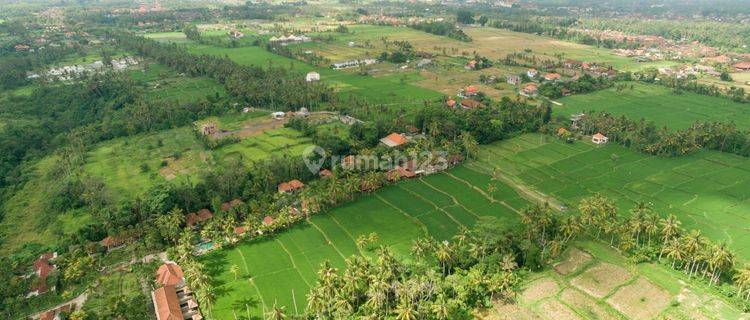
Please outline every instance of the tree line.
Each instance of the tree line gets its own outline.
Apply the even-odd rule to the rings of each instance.
[[[197,56],[190,53],[185,47],[174,44],[163,44],[153,40],[127,33],[118,32],[109,34],[121,47],[129,49],[192,76],[208,76],[223,84],[230,93],[251,105],[272,109],[291,110],[296,110],[302,107],[313,109],[333,100],[334,94],[332,89],[320,83],[310,83],[306,82],[303,75],[295,71],[273,66],[266,68],[241,65],[226,57],[220,57],[208,55]]]

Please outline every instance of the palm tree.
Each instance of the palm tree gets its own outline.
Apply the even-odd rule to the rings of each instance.
[[[680,227],[681,223],[674,214],[670,214],[667,218],[660,220],[662,239],[662,243],[666,244],[679,235],[680,231]],[[659,257],[659,261],[661,260],[662,254],[660,253]]]
[[[446,298],[444,294],[440,293],[437,297],[433,303],[431,309],[432,313],[436,319],[442,320],[446,320],[450,318],[451,312],[449,302]]]
[[[238,277],[239,267],[236,265],[231,265],[229,269],[229,270],[234,276],[235,281],[236,281]]]
[[[266,314],[267,319],[274,320],[282,320],[287,318],[285,311],[284,312],[285,307],[277,307],[277,305],[275,301],[272,309],[268,312]]]
[[[677,261],[683,261],[683,249],[680,243],[680,239],[674,238],[667,243],[662,249],[662,253],[666,254],[667,258],[672,260],[672,268],[674,268]]]
[[[442,270],[444,275],[447,275],[451,261],[453,257],[453,252],[452,248],[447,241],[442,243],[437,247],[435,252],[435,256],[441,265]]]
[[[398,304],[396,310],[395,309],[396,315],[396,320],[417,320],[417,315],[416,310],[414,310],[413,304],[409,301],[403,301]]]
[[[745,300],[750,300],[750,285],[750,266],[746,266],[738,270],[737,269],[733,278],[735,284],[739,289],[738,295],[741,296],[742,292],[746,290]]]

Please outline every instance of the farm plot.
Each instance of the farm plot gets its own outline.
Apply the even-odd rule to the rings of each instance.
[[[732,121],[741,129],[750,129],[750,104],[738,103],[725,98],[708,96],[687,92],[676,94],[669,89],[661,86],[632,83],[633,89],[625,89],[619,92],[614,88],[606,89],[591,93],[566,97],[557,100],[564,105],[554,108],[554,113],[566,116],[577,113],[592,111],[605,112],[617,115],[623,115],[634,120],[645,119],[652,121],[659,127],[666,126],[672,129],[685,129],[697,121],[715,121],[728,122]]]
[[[576,266],[575,270],[565,269],[566,273],[561,273],[557,267],[533,274],[521,290],[515,303],[501,303],[481,313],[477,318],[490,320],[503,319],[547,319],[551,320],[592,319],[745,319],[748,315],[729,305],[720,298],[707,291],[705,287],[687,284],[687,275],[658,264],[646,263],[634,265],[605,244],[589,241],[578,241],[564,253],[556,265]],[[587,257],[584,262],[578,261],[582,257]]]
[[[318,266],[326,260],[337,268],[343,267],[345,259],[357,253],[372,254],[371,248],[386,245],[398,256],[407,260],[413,239],[430,235],[438,240],[447,240],[462,228],[473,226],[482,216],[494,216],[511,223],[517,223],[517,211],[529,204],[507,186],[497,183],[497,190],[491,193],[485,190],[491,177],[460,166],[448,172],[401,182],[355,200],[313,217],[304,223],[272,237],[243,243],[239,245],[210,253],[203,257],[218,288],[217,301],[212,307],[212,317],[216,319],[230,319],[236,316],[259,316],[274,305],[283,306],[292,314],[301,313],[305,307],[307,290],[316,282]],[[355,238],[375,232],[379,240],[368,248],[357,248]],[[241,271],[236,275],[229,271],[234,264]]]
[[[337,90],[343,98],[352,97],[364,99],[374,103],[382,103],[401,107],[405,104],[419,104],[424,100],[434,100],[441,97],[440,93],[410,84],[406,79],[417,77],[417,81],[422,78],[412,74],[411,77],[398,74],[376,77],[359,75],[353,72],[334,70],[328,67],[316,67],[301,61],[274,54],[255,46],[251,47],[227,48],[192,44],[187,47],[192,53],[214,55],[222,57],[226,56],[240,64],[266,67],[270,64],[296,70],[302,78],[305,73],[312,71],[320,73],[322,81]]]
[[[651,203],[656,211],[662,215],[675,214],[680,218],[685,228],[702,230],[703,234],[715,241],[726,241],[742,260],[750,260],[750,238],[746,227],[749,223],[750,200],[750,160],[738,156],[717,152],[703,152],[679,158],[662,158],[644,155],[615,144],[598,147],[587,141],[579,141],[572,144],[567,144],[551,137],[535,134],[528,134],[482,148],[480,152],[480,160],[467,166],[485,172],[496,171],[513,178],[520,186],[527,187],[549,195],[574,207],[582,198],[598,193],[617,201],[621,214],[626,215],[636,202]]]

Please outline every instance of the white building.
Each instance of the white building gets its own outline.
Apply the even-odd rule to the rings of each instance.
[[[314,71],[312,72],[307,73],[306,77],[306,81],[309,82],[319,81],[320,79],[320,74]]]

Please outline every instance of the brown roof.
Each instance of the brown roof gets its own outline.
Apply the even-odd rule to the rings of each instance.
[[[281,192],[291,192],[301,188],[304,187],[304,183],[297,179],[294,179],[288,182],[282,182],[282,183],[278,185],[278,191]]]
[[[326,169],[321,169],[319,172],[319,176],[322,177],[328,177],[332,176],[332,172],[330,170]]]
[[[156,282],[164,286],[174,286],[180,283],[184,280],[184,274],[180,266],[175,263],[168,262],[160,266],[156,274]]]
[[[461,102],[461,106],[466,109],[473,109],[478,107],[481,105],[478,101],[471,99],[463,99]]]
[[[105,247],[115,247],[120,245],[123,244],[123,240],[112,236],[108,236],[106,237],[100,241],[100,245],[104,246]]]
[[[385,142],[384,143],[390,146],[398,146],[402,145],[407,142],[407,140],[405,136],[401,134],[396,133],[392,133],[387,136],[380,141],[385,140],[391,141],[390,142],[390,144],[389,144]]]
[[[534,83],[529,83],[525,85],[524,84],[523,91],[528,92],[536,91],[537,89],[537,85]]]
[[[743,70],[750,70],[750,62],[739,62],[734,65],[735,68]]]
[[[454,107],[456,105],[456,101],[452,99],[450,99],[446,101],[446,105],[449,107]]]
[[[601,133],[597,133],[593,135],[593,138],[599,139],[603,139],[607,137],[605,136]]]
[[[273,223],[273,217],[269,216],[265,216],[263,220],[263,224],[265,225],[269,225]]]
[[[39,320],[53,320],[55,316],[55,312],[53,311],[47,311],[40,314]]]
[[[157,315],[159,320],[183,320],[183,315],[180,307],[180,303],[175,288],[172,286],[166,286],[156,289],[153,293],[153,297]]]
[[[568,130],[562,127],[561,126],[558,130],[558,135],[562,135],[568,132]]]
[[[557,73],[548,73],[544,75],[544,78],[547,80],[553,80],[560,79],[561,77],[561,75]]]
[[[213,217],[213,213],[209,210],[205,208],[198,211],[198,216],[201,222],[209,219]]]
[[[234,227],[234,233],[238,235],[240,235],[246,233],[248,230],[248,228],[244,226],[237,226],[239,227]]]
[[[397,167],[387,172],[387,179],[390,180],[394,180],[397,178],[395,177],[404,178],[412,178],[416,176],[417,175],[413,172],[403,167],[399,166],[397,166]]]
[[[186,224],[191,227],[194,226],[199,223],[207,220],[213,217],[213,213],[209,210],[204,208],[200,210],[196,213],[188,213],[186,216]]]
[[[465,90],[466,90],[466,93],[471,94],[476,94],[478,92],[477,87],[469,85],[471,86],[467,86]]]
[[[191,213],[193,212],[186,214],[186,224],[191,227],[195,225],[199,222],[199,219],[196,213]]]

